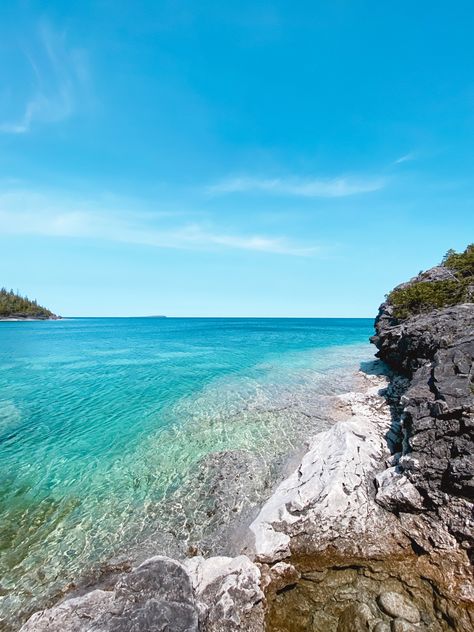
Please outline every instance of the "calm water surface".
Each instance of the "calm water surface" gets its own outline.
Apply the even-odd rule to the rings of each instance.
[[[372,331],[371,319],[75,319],[47,322],[0,323],[0,614],[11,622],[79,575],[116,554],[166,536],[187,542],[197,541],[206,528],[206,514],[188,500],[197,468],[208,453],[226,450],[243,450],[257,456],[270,470],[274,461],[299,446],[304,438],[322,428],[318,413],[318,400],[348,387],[347,370],[374,356],[367,340]],[[185,512],[192,505],[194,521]]]

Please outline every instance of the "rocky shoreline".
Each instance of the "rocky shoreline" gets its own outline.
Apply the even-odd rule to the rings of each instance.
[[[62,320],[62,317],[58,316],[54,317],[42,318],[18,317],[0,317],[0,322],[30,322],[41,321]]]
[[[0,322],[23,322],[42,321],[61,320],[64,318],[58,315],[44,316],[34,316],[36,317],[25,315],[20,315],[16,314],[9,316],[0,316]]]
[[[122,574],[113,585],[64,601],[51,609],[36,614],[22,627],[23,632],[66,630],[203,630],[214,632],[237,630],[328,631],[372,630],[382,632],[390,630],[471,630],[473,598],[465,551],[454,541],[445,549],[423,554],[413,548],[412,535],[407,534],[406,519],[387,509],[385,475],[393,470],[400,427],[396,407],[401,394],[406,392],[407,379],[393,375],[384,375],[381,366],[374,363],[369,373],[359,372],[357,391],[336,397],[335,417],[339,419],[331,429],[316,436],[296,471],[279,485],[250,526],[251,537],[241,556],[204,558],[198,555],[182,562],[161,556],[151,558],[135,569]],[[396,482],[397,497],[412,498],[411,484]]]
[[[275,522],[272,508],[278,512],[281,490],[292,486],[293,474],[281,484],[263,507],[243,538],[242,555],[233,558],[224,556],[207,558],[197,555],[182,562],[161,556],[150,558],[134,569],[119,576],[113,584],[64,601],[52,608],[33,615],[23,627],[23,632],[35,630],[178,630],[239,630],[260,631],[265,629],[265,621],[270,604],[286,587],[294,585],[302,577],[292,560],[299,535],[307,536],[302,523],[285,525],[287,545],[291,541],[291,551],[273,543],[281,525]],[[354,513],[339,531],[341,539],[351,540],[351,518],[357,516],[363,495],[368,496],[368,487],[358,485],[365,477],[365,468],[379,470],[379,458],[390,454],[385,444],[384,433],[389,430],[391,421],[389,408],[378,392],[388,381],[384,375],[359,373],[356,379],[357,391],[334,398],[333,416],[334,424],[331,429],[317,435],[302,462],[311,460],[313,475],[317,469],[327,477],[319,490],[330,495],[324,527],[329,542],[334,540],[330,521],[344,518],[346,505],[337,503],[337,499],[346,496],[346,476],[355,478],[349,505]],[[306,494],[308,510],[318,501],[310,480],[308,485],[296,485],[295,492],[299,500]],[[170,586],[162,579],[172,569],[179,569],[184,578],[178,590],[176,581]],[[350,453],[358,450],[367,437],[362,432],[366,432],[371,447],[364,451],[361,461],[351,464]],[[125,596],[124,586],[132,587],[133,599]],[[191,603],[196,615],[188,620],[188,607]],[[377,415],[376,432],[372,433],[373,415]],[[191,601],[186,587],[188,583],[193,588]],[[187,613],[181,622],[178,611]],[[375,512],[384,510],[374,503]],[[362,461],[364,469],[359,474],[359,466]],[[315,516],[305,516],[311,522]],[[365,518],[359,520],[362,529]]]
[[[473,549],[474,425],[473,411],[474,304],[466,303],[399,320],[388,302],[381,306],[373,340],[381,360],[359,371],[355,391],[335,398],[333,426],[314,437],[297,468],[278,486],[256,516],[242,541],[241,554],[235,557],[191,557],[181,562],[162,556],[150,558],[131,571],[122,573],[109,585],[66,600],[50,609],[34,614],[22,628],[23,632],[143,631],[148,630],[226,632],[235,630],[289,632],[441,632],[450,630],[468,632],[474,629],[474,586],[471,566]],[[428,273],[428,280],[444,274],[437,269]]]

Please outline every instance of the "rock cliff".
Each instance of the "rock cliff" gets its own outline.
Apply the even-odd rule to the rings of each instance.
[[[400,398],[402,417],[399,451],[394,466],[380,481],[379,501],[393,511],[423,514],[424,519],[434,523],[439,522],[436,532],[447,530],[472,557],[474,541],[473,503],[474,493],[474,304],[467,303],[436,310],[400,321],[395,318],[390,303],[383,303],[375,324],[376,334],[372,340],[379,350],[378,356],[395,370],[407,376],[409,385]],[[401,480],[411,483],[419,494],[414,502],[406,503],[395,496]],[[430,544],[424,534],[415,541],[422,549],[429,550]]]

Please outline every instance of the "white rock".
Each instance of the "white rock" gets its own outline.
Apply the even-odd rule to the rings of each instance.
[[[277,562],[268,570],[268,584],[269,588],[267,594],[271,593],[273,595],[285,588],[293,585],[297,583],[301,577],[300,572],[291,564],[284,562]]]
[[[191,579],[203,629],[210,632],[246,630],[250,632],[263,630],[263,624],[264,618],[262,601],[264,596],[260,586],[260,569],[247,557],[243,555],[234,558],[226,557],[213,557],[206,559],[200,556],[191,558],[184,563]]]
[[[22,627],[20,632],[47,632],[63,630],[69,632],[89,632],[91,621],[100,617],[110,612],[113,608],[114,594],[101,590],[93,590],[83,596],[66,600],[53,608],[34,613]]]
[[[419,628],[418,626],[414,626],[410,623],[403,619],[394,619],[391,624],[391,632],[418,632]]]
[[[129,573],[122,575],[112,591],[94,590],[80,597],[68,599],[52,608],[33,615],[21,629],[21,632],[118,632],[131,632],[139,630],[154,630],[154,632],[198,632],[199,622],[190,577],[181,563],[163,556],[157,556],[147,560]]]
[[[376,495],[376,499],[378,503],[387,509],[391,510],[402,507],[408,511],[419,510],[423,509],[423,501],[422,497],[416,488],[403,473],[400,473],[399,468],[396,466],[387,469],[376,475],[376,479],[378,490]]]
[[[373,480],[389,455],[385,435],[391,423],[390,411],[383,398],[377,393],[386,382],[385,377],[371,376],[370,385],[365,393],[348,393],[339,398],[351,416],[349,420],[336,423],[331,429],[316,436],[297,470],[279,485],[250,527],[255,539],[255,553],[258,560],[269,563],[283,559],[289,555],[291,538],[303,533],[310,533],[317,551],[324,548],[328,543],[337,539],[346,539],[349,547],[368,546],[366,538],[358,537],[372,533],[379,546],[384,546],[384,539],[380,530],[385,528],[388,535],[395,519],[375,503],[373,497]]]

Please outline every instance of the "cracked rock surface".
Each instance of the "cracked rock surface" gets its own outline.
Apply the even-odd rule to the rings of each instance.
[[[66,600],[54,607],[35,614],[21,628],[22,632],[223,632],[229,630],[245,630],[256,632],[263,629],[263,594],[260,588],[260,570],[246,556],[239,556],[235,558],[217,557],[206,559],[200,557],[192,558],[184,564],[163,556],[157,556],[148,560],[129,573],[122,576],[112,590],[94,590],[82,596]]]
[[[264,624],[263,593],[260,587],[260,569],[245,556],[241,555],[234,558],[226,557],[213,557],[206,559],[202,557],[195,557],[186,561],[185,565],[191,577],[200,614],[201,630],[209,632],[224,632],[236,630],[246,630],[250,632],[257,632],[262,630]]]
[[[472,555],[474,540],[473,504],[474,490],[474,304],[470,303],[438,310],[399,322],[395,319],[390,305],[382,304],[376,323],[376,334],[372,340],[379,349],[379,357],[396,370],[405,374],[409,379],[409,386],[401,398],[402,411],[402,450],[390,488],[381,481],[380,502],[396,511],[412,513],[423,508],[430,519],[438,522]],[[408,485],[407,494],[400,494],[400,487]],[[428,543],[419,541],[419,545],[425,549]]]
[[[390,430],[391,420],[390,409],[378,392],[387,385],[387,377],[367,374],[359,375],[361,392],[353,392],[339,398],[339,405],[346,420],[338,422],[329,430],[317,435],[296,471],[279,485],[250,527],[255,537],[255,555],[260,562],[274,562],[285,558],[299,548],[312,553],[326,548],[330,544],[350,553],[368,554],[372,548],[380,550],[381,542],[390,550],[398,524],[394,515],[386,513],[375,501],[374,477],[384,466],[384,462],[390,455],[385,436]]]
[[[95,590],[77,598],[69,599],[50,609],[34,614],[22,628],[22,632],[101,632],[106,630],[112,632],[141,632],[147,630],[158,632],[198,632],[198,617],[192,587],[191,579],[181,564],[172,559],[160,556],[151,558],[118,581],[113,591]]]

